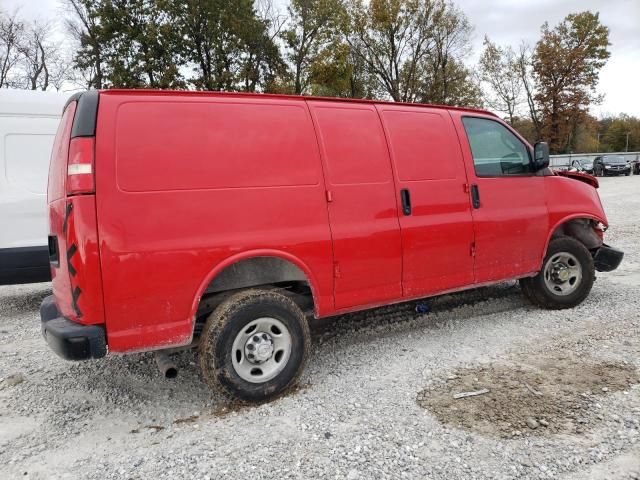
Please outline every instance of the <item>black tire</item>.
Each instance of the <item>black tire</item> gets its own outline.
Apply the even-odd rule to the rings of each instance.
[[[579,241],[570,237],[560,237],[551,241],[540,272],[534,277],[521,279],[520,283],[523,293],[533,304],[546,309],[565,309],[572,308],[580,304],[589,295],[595,279],[595,269],[592,256],[588,249]],[[561,253],[571,254],[579,262],[581,269],[581,279],[573,291],[566,295],[561,295],[550,289],[545,281],[545,269],[550,259]]]
[[[310,336],[308,323],[302,311],[291,299],[275,290],[251,289],[233,295],[220,304],[208,318],[200,339],[199,350],[199,360],[201,372],[206,382],[212,387],[229,396],[248,401],[258,401],[270,399],[284,392],[295,384],[304,368],[310,346]],[[275,318],[286,327],[291,338],[291,351],[284,367],[274,378],[260,383],[253,383],[242,378],[235,369],[233,362],[233,344],[237,337],[250,322],[263,317]]]

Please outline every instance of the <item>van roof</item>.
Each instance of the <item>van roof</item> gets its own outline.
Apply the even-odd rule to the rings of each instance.
[[[339,102],[376,104],[402,105],[421,106],[435,108],[480,113],[497,117],[497,115],[491,112],[482,109],[441,105],[413,103],[394,102],[390,101],[362,99],[355,99],[335,97],[325,97],[294,95],[272,94],[237,92],[199,91],[165,90],[141,89],[112,89],[108,90],[101,90],[100,94],[124,94],[174,96],[215,96],[271,98],[276,99],[301,100],[317,100]]]
[[[41,116],[50,116],[59,117],[62,115],[64,106],[71,93],[59,92],[49,92],[25,90],[7,89],[0,89],[0,115],[18,115]]]

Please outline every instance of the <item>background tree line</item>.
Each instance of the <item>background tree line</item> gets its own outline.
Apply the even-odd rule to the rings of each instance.
[[[477,67],[468,67],[473,29],[467,15],[449,0],[290,0],[283,12],[270,0],[60,0],[65,12],[64,29],[56,34],[53,25],[22,21],[17,14],[0,13],[0,85],[43,90],[68,86],[79,88],[163,88],[303,94],[484,107],[499,112],[531,141],[546,139],[554,152],[615,149],[621,146],[619,139],[629,133],[629,149],[640,148],[638,119],[625,116],[598,121],[588,115],[589,108],[602,100],[596,91],[599,73],[609,57],[609,29],[601,24],[598,14],[587,11],[569,15],[556,26],[542,25],[540,38],[535,45],[499,46],[486,37]],[[66,48],[59,44],[62,32],[72,47]]]

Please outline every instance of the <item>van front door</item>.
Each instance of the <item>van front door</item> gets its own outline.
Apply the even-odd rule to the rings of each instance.
[[[308,101],[317,132],[325,176],[329,217],[334,250],[334,296],[337,309],[385,303],[401,297],[401,242],[393,179],[388,151],[379,117],[374,105]]]
[[[473,259],[472,255],[473,227],[469,197],[465,190],[467,180],[460,146],[451,117],[446,110],[434,108],[390,105],[378,105],[389,146],[397,184],[397,200],[400,205],[400,221],[403,251],[403,291],[405,298],[432,294],[468,285],[473,283]]]
[[[508,127],[497,119],[458,112],[452,112],[465,159],[470,188],[475,234],[475,279],[477,283],[482,283],[524,276],[538,271],[548,233],[548,212],[545,199],[544,178],[532,171],[530,147]]]

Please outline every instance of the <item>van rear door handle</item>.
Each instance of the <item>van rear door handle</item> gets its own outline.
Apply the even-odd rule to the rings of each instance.
[[[411,206],[410,193],[408,189],[403,189],[400,191],[402,206],[403,214],[406,216],[411,215],[412,209],[411,211]]]
[[[479,209],[480,207],[480,196],[478,186],[477,184],[473,184],[472,186],[471,184],[471,192],[472,204],[474,209]]]

